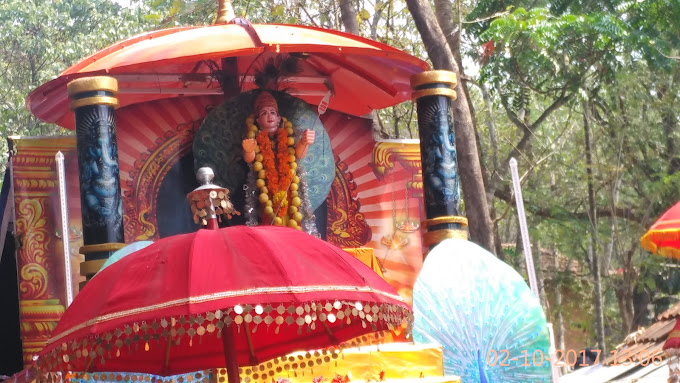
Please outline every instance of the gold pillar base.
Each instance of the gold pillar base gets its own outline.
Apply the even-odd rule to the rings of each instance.
[[[86,277],[86,281],[80,283],[79,285],[81,289],[100,269],[106,263],[107,259],[94,259],[81,262],[80,267],[80,274]],[[114,252],[126,246],[126,243],[102,243],[104,244],[87,245],[80,247],[79,252],[84,255],[100,252]]]
[[[467,240],[468,238],[468,232],[464,228],[467,226],[468,222],[467,218],[459,216],[443,216],[425,220],[422,223],[422,227],[428,230],[422,234],[422,243],[423,247],[431,248],[446,239],[451,238],[459,238]],[[444,225],[447,224],[456,224],[461,225],[459,229],[446,228],[433,230],[429,229],[433,226]]]

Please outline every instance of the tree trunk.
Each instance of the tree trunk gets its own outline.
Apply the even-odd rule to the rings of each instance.
[[[537,239],[534,239],[534,243],[531,245],[534,249],[532,252],[538,291],[541,304],[544,309],[544,312],[548,313],[550,311],[548,301],[546,297],[545,286],[545,279],[543,271],[543,267],[541,254],[540,245]]]
[[[351,0],[340,0],[340,10],[342,22],[346,32],[360,36],[360,32],[357,20],[357,12]],[[381,125],[379,117],[376,111],[374,110],[369,113],[368,118],[371,118],[372,132],[381,132]]]
[[[460,87],[458,91],[459,96],[453,103],[453,111],[459,171],[465,205],[466,215],[469,221],[470,239],[493,253],[494,251],[493,228],[489,213],[479,157],[470,107],[466,97],[461,96]],[[451,51],[430,5],[426,0],[407,0],[407,5],[435,69],[440,69],[454,71],[458,76],[460,83],[460,72],[459,67]]]
[[[385,4],[378,0],[375,5],[375,12],[373,18],[371,22],[370,33],[370,38],[373,40],[377,40],[377,30],[379,22],[379,21],[382,17],[382,13],[385,7]]]
[[[452,4],[451,0],[434,0],[436,15],[439,25],[446,40],[453,54],[456,55],[454,51],[458,46],[459,33],[454,26],[454,23],[452,9]]]
[[[480,89],[485,105],[487,127],[489,131],[489,140],[491,151],[491,166],[487,161],[486,172],[488,175],[490,167],[492,172],[500,172],[498,157],[498,145],[495,122],[493,116],[493,106],[488,89],[485,84],[481,84]],[[490,177],[486,176],[485,181],[488,207],[490,212],[490,218],[493,224],[493,233],[495,245],[495,252],[498,258],[505,261],[505,256],[503,252],[501,237],[500,237],[497,214],[494,204],[495,195],[497,187],[497,177]]]
[[[588,105],[584,102],[583,112],[586,158],[586,165],[590,224],[591,242],[591,271],[594,281],[594,302],[596,314],[595,320],[596,324],[597,340],[598,346],[602,353],[606,354],[604,335],[603,300],[602,295],[602,289],[600,277],[599,262],[597,249],[598,245],[597,232],[597,220],[594,195],[592,151],[591,144],[591,135],[588,114]]]
[[[475,142],[480,164],[486,163],[482,149],[479,133],[476,126],[475,109],[469,92],[467,79],[462,63],[462,58],[460,50],[462,28],[461,17],[461,0],[456,0],[457,14],[456,24],[454,26],[454,19],[452,11],[453,5],[451,0],[434,0],[435,5],[436,15],[440,27],[448,44],[458,68],[458,72],[459,84],[458,89],[462,91],[466,99],[470,112],[470,119],[472,122],[472,128],[475,134]],[[484,166],[480,166],[481,170],[483,184],[486,185],[485,190],[488,209],[489,207],[489,219],[492,223],[491,230],[491,239],[494,245],[488,250],[503,258],[502,247],[498,239],[497,226],[495,223],[495,213],[493,205],[493,200],[496,186],[489,188],[489,173]]]
[[[622,319],[622,331],[621,335],[624,337],[631,333],[635,329],[634,324],[634,284],[637,276],[634,267],[632,259],[633,256],[639,247],[639,241],[635,241],[631,243],[631,247],[626,253],[623,260],[623,280],[616,290],[617,299],[618,301]]]
[[[341,18],[346,32],[354,34],[359,36],[359,28],[357,20],[357,12],[351,0],[340,0],[340,8]]]

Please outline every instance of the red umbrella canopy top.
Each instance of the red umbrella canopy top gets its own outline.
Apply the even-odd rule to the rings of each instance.
[[[222,331],[234,331],[236,356],[240,365],[251,365],[296,351],[324,348],[369,333],[407,323],[412,319],[409,307],[390,285],[364,264],[339,248],[294,229],[275,227],[253,227],[238,226],[217,230],[205,230],[165,238],[114,263],[92,278],[65,312],[39,358],[41,368],[54,371],[68,370],[85,371],[125,371],[172,375],[225,365],[221,336]]]
[[[646,250],[652,253],[676,259],[680,259],[680,202],[678,202],[664,213],[651,227],[644,235],[641,239],[641,246]]]
[[[250,24],[244,21],[234,23],[196,27],[171,28],[142,34],[117,43],[86,58],[64,71],[55,79],[44,84],[31,93],[27,100],[27,107],[40,119],[73,129],[73,117],[68,107],[66,84],[76,78],[97,75],[109,75],[117,78],[119,85],[118,99],[121,107],[158,99],[223,93],[211,73],[216,68],[209,63],[220,65],[223,58],[235,58],[235,65],[231,64],[230,70],[238,76],[241,91],[255,89],[254,74],[271,58],[292,55],[299,59],[299,72],[284,79],[278,90],[286,89],[293,95],[301,98],[313,105],[318,104],[329,89],[335,94],[330,98],[329,108],[342,112],[359,116],[409,100],[411,96],[410,77],[430,68],[425,61],[390,46],[357,36],[337,31],[305,26],[273,24]]]

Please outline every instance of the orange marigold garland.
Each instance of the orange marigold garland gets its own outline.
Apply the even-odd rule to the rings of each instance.
[[[257,176],[256,186],[260,189],[259,200],[264,207],[264,215],[263,220],[267,220],[275,225],[281,226],[285,223],[290,227],[301,230],[302,215],[299,210],[301,202],[298,191],[300,179],[295,174],[297,163],[295,152],[294,130],[290,122],[283,118],[283,126],[275,132],[276,143],[272,143],[268,133],[260,130],[254,123],[254,116],[252,115],[245,120],[248,127],[247,137],[257,139],[256,157],[252,167]]]

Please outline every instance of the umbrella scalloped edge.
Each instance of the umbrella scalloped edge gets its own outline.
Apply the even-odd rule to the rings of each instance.
[[[186,338],[192,343],[194,337],[213,336],[221,338],[222,329],[231,325],[244,326],[248,331],[260,326],[273,327],[277,335],[282,325],[298,327],[298,335],[305,328],[313,331],[317,327],[328,330],[329,325],[341,327],[360,320],[364,329],[372,328],[370,332],[391,331],[402,325],[409,327],[413,320],[412,312],[405,306],[387,303],[336,301],[322,303],[308,302],[295,304],[237,305],[232,308],[199,314],[151,319],[146,321],[141,320],[99,333],[71,337],[67,334],[60,334],[61,342],[52,338],[41,352],[36,363],[39,371],[87,371],[90,365],[99,357],[103,365],[106,359],[119,357],[121,349],[127,349],[134,344],[143,344],[142,350],[148,351],[150,342],[172,342],[173,347]],[[89,322],[83,325],[89,326],[94,324]]]
[[[640,242],[642,247],[653,254],[658,254],[663,256],[680,260],[680,248],[676,248],[671,246],[665,246],[664,242],[680,242],[680,231],[676,229],[651,229],[641,238]]]

